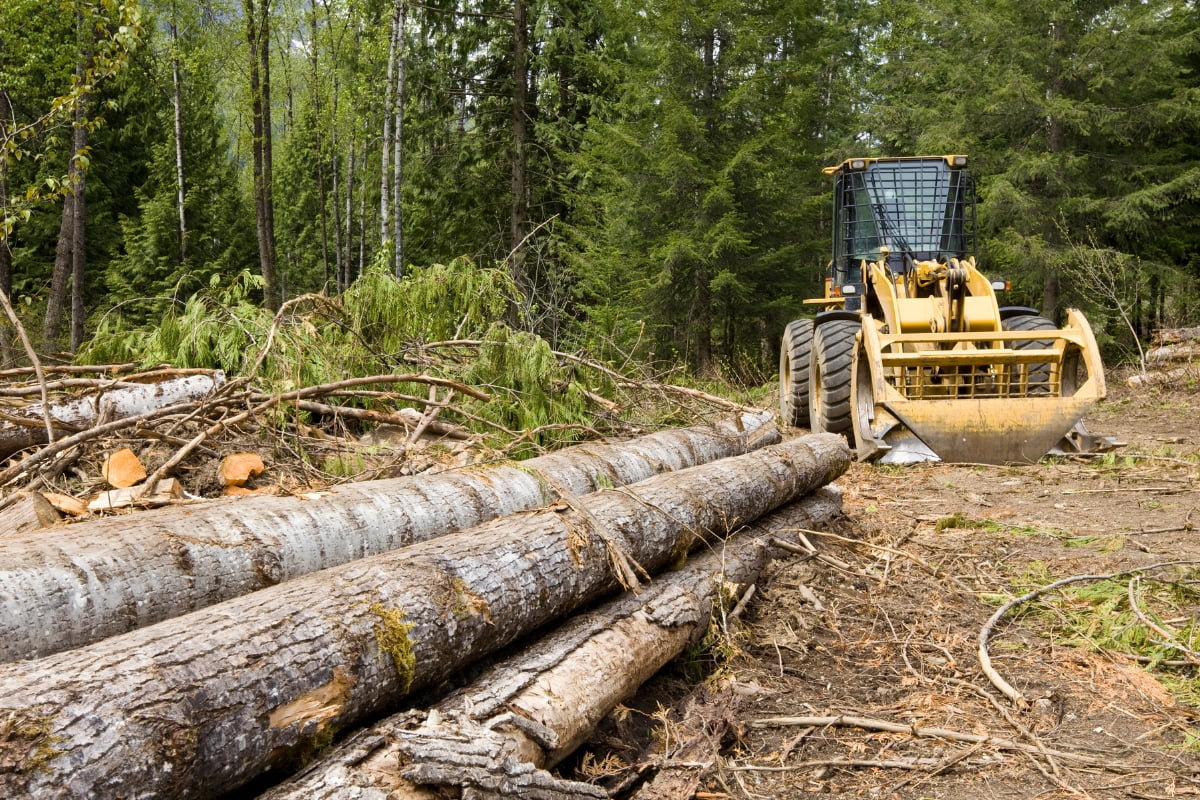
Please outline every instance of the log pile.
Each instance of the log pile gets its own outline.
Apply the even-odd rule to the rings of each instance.
[[[582,495],[605,486],[627,485],[658,474],[733,456],[778,440],[779,434],[768,415],[743,414],[712,426],[667,430],[623,443],[582,445],[520,463],[504,463],[439,473],[345,485],[288,497],[260,496],[219,500],[70,525],[52,537],[35,532],[7,537],[0,565],[0,662],[44,656],[168,619],[297,577],[540,506],[562,495]]]
[[[1145,353],[1144,368],[1140,373],[1130,376],[1126,382],[1133,387],[1141,387],[1181,385],[1189,380],[1194,381],[1198,376],[1195,363],[1200,360],[1200,327],[1157,329],[1152,333],[1151,347]]]
[[[636,691],[643,682],[703,635],[714,612],[727,613],[738,591],[754,584],[772,553],[771,541],[780,530],[812,527],[829,521],[840,509],[840,493],[823,488],[745,528],[679,569],[663,574],[638,596],[628,592],[595,610],[577,616],[551,634],[496,665],[430,709],[397,714],[360,731],[293,778],[262,796],[261,800],[321,800],[351,796],[369,797],[372,791],[396,800],[433,797],[424,787],[432,785],[519,796],[534,785],[544,797],[607,797],[594,786],[558,780],[541,771],[556,765],[575,750],[605,714]],[[663,784],[679,780],[679,769],[665,769],[655,779]],[[501,777],[513,787],[506,791],[496,785]],[[691,797],[691,791],[678,791],[670,797]],[[694,764],[696,759],[676,758],[672,760]]]
[[[816,491],[846,470],[851,456],[841,437],[820,434],[745,452],[770,435],[748,433],[745,419],[740,432],[715,437],[743,453],[662,473],[663,457],[643,459],[656,475],[623,474],[611,460],[595,480],[595,465],[575,468],[592,479],[579,485],[563,475],[501,467],[529,477],[539,509],[499,504],[484,524],[468,514],[459,530],[421,541],[393,520],[380,526],[393,538],[368,550],[361,532],[395,502],[368,490],[336,541],[279,549],[294,523],[259,539],[249,535],[250,526],[227,522],[231,535],[198,526],[207,509],[169,508],[150,535],[167,543],[152,565],[181,575],[176,584],[221,584],[227,566],[200,577],[199,563],[226,555],[248,565],[237,597],[202,592],[213,605],[146,612],[139,608],[140,593],[121,595],[118,587],[138,579],[100,556],[80,570],[88,595],[64,589],[45,606],[108,606],[108,613],[136,620],[119,634],[84,645],[70,639],[37,659],[0,665],[0,797],[217,797],[275,770],[286,770],[335,734],[397,711],[415,692],[440,686],[464,667],[624,589],[627,593],[489,673],[490,677],[413,722],[392,723],[414,731],[411,763],[403,772],[373,761],[388,777],[417,787],[454,785],[465,794],[525,786],[515,796],[602,796],[596,788],[564,783],[542,771],[572,748],[603,708],[588,711],[575,719],[548,700],[586,676],[598,677],[600,706],[615,702],[705,628],[712,608],[724,608],[722,586],[752,583],[772,535],[793,522],[770,514],[786,507],[813,523],[837,504]],[[263,503],[263,518],[309,515],[325,498],[256,498],[239,503]],[[484,491],[457,486],[432,499],[444,518],[465,513],[463,495]],[[20,658],[41,653],[33,641],[68,623],[55,621],[34,632],[1,636],[24,639]],[[698,546],[708,552],[667,577],[655,578]],[[82,543],[50,574],[74,568],[89,548]],[[633,655],[634,665],[609,665],[603,658]],[[484,485],[499,484],[500,474],[475,475]],[[319,559],[338,546],[346,549],[331,563]],[[757,519],[761,528],[732,535]],[[327,524],[311,520],[308,537]],[[29,548],[32,537],[6,539]],[[41,612],[13,610],[4,619]],[[298,511],[274,506],[287,499]]]

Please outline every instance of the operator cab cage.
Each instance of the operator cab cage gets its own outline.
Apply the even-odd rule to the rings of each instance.
[[[835,177],[834,196],[832,285],[864,284],[861,263],[880,261],[882,247],[887,249],[887,267],[896,275],[906,273],[914,261],[962,259],[975,252],[975,186],[966,168],[967,156],[953,155],[941,157],[875,158],[848,159],[838,166],[824,169],[825,174]]]

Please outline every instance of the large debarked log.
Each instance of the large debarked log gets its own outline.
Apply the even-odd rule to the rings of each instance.
[[[779,435],[768,414],[744,414],[713,426],[667,430],[622,443],[581,445],[524,462],[492,465],[436,474],[343,485],[310,497],[246,497],[152,511],[6,538],[0,558],[0,662],[39,657],[80,646],[202,608],[306,574],[422,541],[550,502],[560,489],[577,495],[736,455],[778,441]]]
[[[546,637],[491,668],[426,713],[411,712],[395,715],[360,731],[304,769],[302,773],[260,796],[258,800],[338,800],[346,797],[427,800],[443,796],[421,787],[430,784],[495,791],[497,784],[511,787],[510,795],[525,796],[536,785],[540,795],[576,798],[595,795],[598,787],[566,783],[534,770],[554,767],[575,750],[610,711],[706,631],[716,607],[733,602],[728,590],[754,584],[772,552],[771,539],[789,529],[821,527],[841,511],[841,493],[827,486],[745,528],[719,546],[693,558],[680,569],[659,575],[639,596],[628,593],[588,613],[577,615]]]
[[[85,647],[35,661],[0,665],[0,797],[211,797],[227,792],[330,734],[392,709],[410,691],[439,683],[465,665],[615,589],[615,564],[634,562],[653,574],[708,535],[723,535],[833,480],[849,466],[850,454],[843,437],[821,433],[741,456],[654,477],[624,489],[607,490],[328,570]]]

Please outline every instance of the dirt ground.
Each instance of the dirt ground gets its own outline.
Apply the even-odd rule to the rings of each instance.
[[[707,684],[724,686],[726,717],[732,724],[696,798],[796,798],[826,796],[885,798],[1168,798],[1200,796],[1200,628],[1200,515],[1193,515],[1200,501],[1200,393],[1181,389],[1132,390],[1113,374],[1109,398],[1086,419],[1091,430],[1128,443],[1105,458],[1047,459],[1031,466],[935,465],[892,467],[857,464],[837,483],[844,489],[845,517],[825,535],[805,534],[823,556],[776,561],[745,611],[742,627],[723,642],[730,659],[710,671]],[[687,724],[659,725],[663,704],[687,695],[692,665],[684,663],[655,680],[602,728],[583,766],[599,774],[607,764],[633,760],[644,732],[659,740],[688,735]],[[1067,577],[1112,575],[1074,582],[1012,607],[989,631],[987,650],[998,683],[985,674],[978,652],[982,628],[1007,600]],[[1004,683],[1020,701],[1004,696]]]

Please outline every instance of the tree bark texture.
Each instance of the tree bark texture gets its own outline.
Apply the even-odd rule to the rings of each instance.
[[[209,375],[192,375],[152,384],[129,385],[74,400],[53,403],[46,408],[53,423],[64,426],[55,430],[56,436],[91,427],[102,414],[110,421],[146,413],[171,404],[203,398],[224,383],[224,373],[218,370]],[[9,421],[0,424],[0,460],[24,448],[48,443],[41,402],[22,407],[18,413],[5,415],[10,418],[17,417],[29,420],[27,425]]]
[[[575,750],[616,705],[636,693],[639,686],[703,635],[716,609],[729,607],[729,587],[754,584],[771,554],[770,539],[788,529],[821,527],[841,511],[841,493],[832,487],[824,487],[739,532],[721,546],[690,560],[683,568],[660,576],[638,596],[628,592],[595,610],[575,616],[556,631],[496,665],[425,713],[409,712],[395,715],[359,732],[259,800],[331,800],[348,797],[406,800],[435,797],[413,780],[481,790],[501,776],[512,780],[556,765]],[[482,758],[473,758],[453,746],[465,738],[472,747],[489,746]],[[544,773],[537,777],[542,789],[553,788],[553,778]],[[532,777],[516,783],[523,791]]]
[[[270,22],[270,0],[242,0],[246,18],[246,32],[249,55],[249,73],[252,125],[253,185],[256,214],[256,227],[265,307],[276,311],[282,303],[282,294],[277,273],[273,212],[271,95],[269,66]]]
[[[12,252],[9,244],[8,233],[0,225],[0,291],[6,296],[12,297]],[[9,206],[9,192],[8,159],[0,159],[0,210],[6,210]],[[7,88],[0,86],[0,117],[11,120],[15,116],[10,94]],[[7,341],[7,332],[3,336]]]
[[[71,188],[74,200],[72,204],[71,282],[70,353],[76,352],[84,340],[86,249],[85,227],[87,194],[86,189],[86,170],[80,168]],[[73,149],[78,158],[87,151],[89,134],[86,116],[89,98],[85,95],[76,107],[73,137]]]
[[[177,22],[173,15],[168,27],[171,41],[172,97],[176,190],[176,207],[179,242],[180,263],[187,263],[187,241],[188,235],[186,211],[186,191],[183,134],[183,92],[180,47]],[[173,7],[173,14],[177,13]]]
[[[520,296],[509,308],[510,323],[517,327],[520,310],[532,303],[532,289],[526,268],[526,247],[524,241],[528,224],[527,128],[529,67],[528,62],[528,45],[529,33],[525,0],[513,0],[513,75],[511,133],[512,137],[511,148],[512,155],[510,183],[511,200],[510,207],[510,251],[508,255],[509,272]]]
[[[618,588],[619,564],[633,562],[652,575],[698,544],[727,533],[832,481],[849,466],[850,452],[842,436],[820,433],[721,461],[655,477],[626,488],[603,491],[334,568],[111,639],[35,661],[0,665],[0,797],[209,797],[225,794],[341,730],[393,710],[408,693],[441,683],[466,665]]]
[[[73,525],[52,536],[33,533],[7,537],[0,559],[0,660],[9,661],[50,655],[180,615],[316,571],[470,527],[554,501],[560,490],[576,496],[609,485],[628,485],[667,470],[676,470],[739,454],[779,439],[769,415],[747,415],[714,426],[664,431],[621,444],[584,444],[522,463],[344,485],[314,497],[245,497],[170,508]]]

